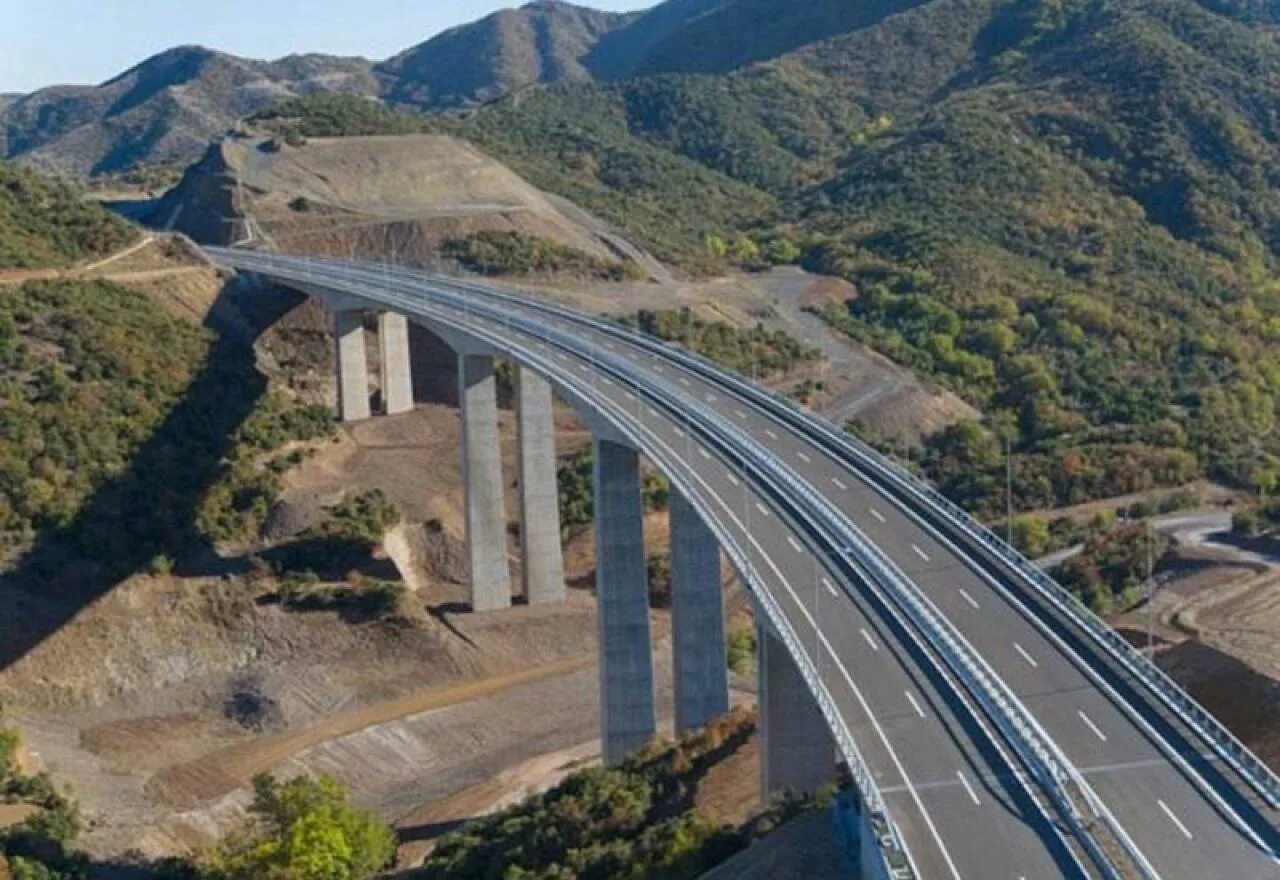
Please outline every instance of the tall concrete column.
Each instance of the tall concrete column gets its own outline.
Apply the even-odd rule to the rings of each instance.
[[[762,798],[767,799],[786,790],[798,793],[813,793],[835,778],[835,742],[818,705],[786,647],[765,625],[758,625],[759,714]]]
[[[403,315],[391,312],[384,312],[379,315],[379,329],[381,388],[385,414],[393,415],[412,411],[414,403],[410,354],[408,319]]]
[[[485,611],[509,607],[511,603],[510,573],[508,568],[506,522],[501,454],[493,361],[491,356],[459,354],[459,396],[461,404],[464,485],[471,602],[473,611]]]
[[[594,442],[594,501],[600,667],[600,696],[603,756],[606,766],[616,766],[632,751],[648,742],[656,732],[656,721],[649,620],[647,570],[643,531],[643,512],[638,457],[634,450],[599,438]]]
[[[703,726],[729,710],[728,681],[719,543],[697,512],[679,492],[672,490],[670,498],[670,538],[672,561],[672,627],[676,734]]]
[[[339,410],[342,421],[349,422],[368,419],[370,415],[368,373],[362,311],[358,310],[334,311],[334,330],[338,376]]]
[[[555,432],[551,386],[547,380],[523,367],[519,367],[517,382],[517,424],[522,563],[524,593],[530,605],[564,601],[566,588],[562,553],[555,448]]]

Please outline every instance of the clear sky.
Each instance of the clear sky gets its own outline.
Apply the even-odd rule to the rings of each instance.
[[[383,59],[444,29],[479,18],[498,9],[522,4],[525,0],[0,0],[0,92],[27,92],[52,84],[101,82],[164,49],[181,44],[198,44],[252,58],[275,58],[295,52],[320,52]],[[581,5],[620,11],[654,6],[658,0],[580,0]]]

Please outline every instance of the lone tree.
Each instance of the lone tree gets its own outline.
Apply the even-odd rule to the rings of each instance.
[[[396,846],[395,834],[372,814],[351,805],[343,786],[326,776],[315,779],[299,777],[284,783],[265,773],[254,778],[253,822],[245,831],[228,839],[217,856],[211,875],[218,880],[368,880],[391,862]]]

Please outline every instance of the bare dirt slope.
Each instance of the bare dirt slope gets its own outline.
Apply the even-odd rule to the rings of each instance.
[[[446,136],[407,135],[314,139],[297,146],[261,137],[230,138],[213,145],[202,161],[189,169],[182,182],[161,201],[152,218],[158,226],[185,231],[198,241],[212,243],[251,242],[290,251],[374,254],[404,258],[433,256],[444,239],[487,229],[521,231],[606,258],[613,252],[590,225],[570,217],[546,195],[497,162],[464,143]]]
[[[1160,665],[1272,767],[1280,770],[1280,569],[1255,561],[1242,561],[1215,550],[1193,545],[1179,548],[1161,566],[1169,569],[1170,581],[1159,589],[1149,615],[1146,604],[1112,622],[1138,644],[1145,645],[1149,620]]]

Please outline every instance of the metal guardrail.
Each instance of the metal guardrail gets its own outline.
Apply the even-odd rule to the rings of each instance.
[[[917,630],[930,637],[929,643],[977,699],[1053,799],[1099,867],[1116,879],[1122,876],[1087,826],[1072,790],[1096,820],[1102,821],[1145,877],[1155,877],[1154,870],[1110,812],[1004,682],[922,592],[834,506],[748,434],[707,416],[701,403],[673,388],[660,387],[626,360],[598,350],[592,360],[611,364],[614,373],[688,419],[692,415],[700,424],[701,432],[711,438],[730,437],[744,469],[748,463],[766,464],[765,483],[781,484],[780,499],[802,498],[810,511],[817,511],[819,523],[813,523],[813,515],[797,505],[793,511],[831,539],[844,543],[845,553],[860,566],[865,583],[889,587],[880,598],[906,612]],[[521,331],[551,341],[580,355],[585,344],[581,339],[510,314],[477,307],[466,299],[457,303],[458,294],[434,292],[449,299],[451,307]],[[779,628],[785,643],[795,638],[789,627]],[[673,407],[663,397],[680,401],[681,407]]]
[[[1211,713],[1201,706],[1162,670],[1033,563],[970,514],[914,474],[887,459],[860,440],[837,429],[788,398],[752,384],[687,349],[653,339],[606,320],[595,318],[557,305],[449,278],[447,283],[492,298],[513,302],[593,327],[676,360],[719,383],[731,385],[746,401],[764,406],[808,434],[872,470],[915,499],[945,516],[949,523],[1020,576],[1146,686],[1156,697],[1190,726],[1262,796],[1272,808],[1280,808],[1280,777],[1255,755]],[[391,275],[400,275],[400,270],[390,269]]]

